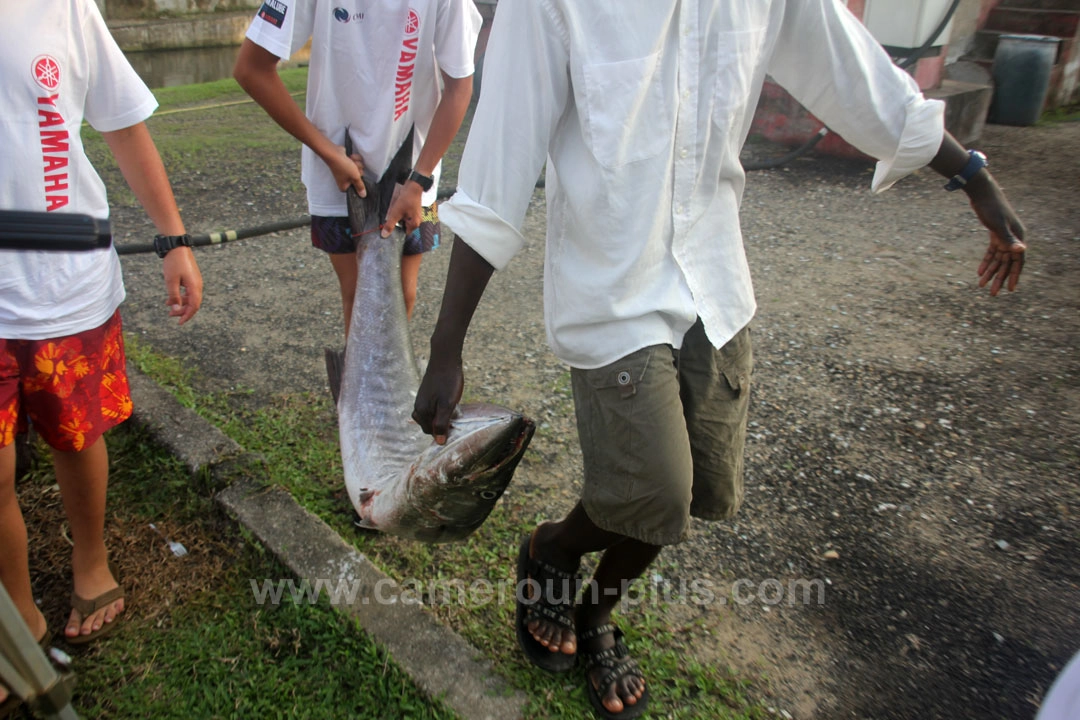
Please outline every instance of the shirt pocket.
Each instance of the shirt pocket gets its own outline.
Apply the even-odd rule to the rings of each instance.
[[[714,124],[727,129],[736,117],[745,112],[749,101],[755,75],[760,63],[766,35],[766,28],[743,31],[718,33],[717,39],[717,75],[714,83],[712,117]]]
[[[653,157],[670,145],[673,109],[665,102],[662,78],[659,72],[660,54],[656,53],[644,57],[621,61],[585,65],[582,69],[584,96],[583,131],[585,142],[599,163],[610,169]]]

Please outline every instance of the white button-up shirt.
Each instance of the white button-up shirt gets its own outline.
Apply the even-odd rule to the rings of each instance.
[[[911,77],[894,66],[882,48],[838,0],[500,0],[486,54],[482,92],[461,163],[457,194],[440,208],[440,219],[498,270],[506,265],[525,243],[520,231],[536,180],[546,160],[547,232],[544,297],[548,340],[556,355],[574,368],[598,368],[643,347],[660,343],[679,348],[686,332],[699,316],[713,345],[720,347],[750,321],[756,308],[738,218],[745,177],[739,157],[767,73],[838,134],[879,161],[872,188],[877,192],[931,161],[943,139],[943,103],[924,99]]]

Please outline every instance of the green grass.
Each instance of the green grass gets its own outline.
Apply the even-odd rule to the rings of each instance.
[[[111,639],[75,654],[76,691],[72,704],[83,718],[342,718],[453,718],[455,713],[425,696],[374,641],[348,617],[333,610],[324,599],[317,605],[297,604],[287,597],[278,605],[255,603],[251,587],[251,578],[289,578],[289,572],[218,513],[211,499],[195,491],[184,467],[137,428],[125,424],[107,434],[111,458],[108,526],[125,529],[121,537],[111,536],[108,543],[122,567],[139,566],[138,571],[120,579],[128,586],[130,604]],[[182,559],[160,552],[163,542],[123,549],[126,540],[140,531],[153,541],[146,528],[152,522],[183,533],[191,552]],[[22,493],[47,492],[53,481],[47,459],[35,470]]]
[[[159,104],[157,115],[181,109],[187,109],[192,107],[248,100],[248,96],[232,78],[203,83],[154,89],[154,94]],[[304,91],[306,87],[308,69],[304,67],[282,69],[279,74],[290,93],[299,93]]]
[[[103,718],[277,718],[452,718],[454,714],[427,699],[354,622],[325,605],[298,605],[289,600],[267,610],[254,605],[247,578],[287,577],[287,573],[248,549],[215,588],[187,602],[170,616],[165,628],[130,625],[110,643],[108,650],[80,669],[76,706],[86,717]]]
[[[173,87],[154,90],[160,106],[147,124],[175,191],[188,184],[204,185],[208,182],[225,183],[223,168],[240,165],[228,193],[241,194],[248,183],[271,182],[282,192],[297,197],[305,196],[299,173],[284,174],[278,171],[279,158],[299,158],[300,142],[281,129],[231,78],[208,83]],[[106,144],[98,132],[84,124],[81,133],[87,156],[108,185],[110,205],[114,207],[140,207],[136,198],[124,181]],[[303,106],[302,94],[307,82],[307,67],[283,69],[280,74],[290,93],[300,93],[296,100]]]
[[[1075,103],[1068,106],[1063,106],[1044,113],[1037,124],[1040,125],[1053,125],[1068,122],[1073,122],[1080,121],[1080,103]]]

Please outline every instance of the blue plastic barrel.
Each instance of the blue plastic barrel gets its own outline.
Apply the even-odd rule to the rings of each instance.
[[[995,92],[988,117],[989,122],[997,124],[1027,126],[1034,125],[1040,117],[1048,94],[1051,71],[1056,60],[1060,38],[1037,35],[1001,35],[993,62],[993,76],[995,84]]]

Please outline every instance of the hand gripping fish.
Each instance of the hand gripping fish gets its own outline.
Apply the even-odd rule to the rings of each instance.
[[[360,518],[358,525],[426,542],[462,541],[483,523],[506,488],[536,428],[533,422],[522,414],[488,404],[460,404],[445,444],[439,446],[410,418],[420,381],[409,336],[399,266],[406,234],[400,226],[386,239],[377,231],[389,207],[395,185],[408,175],[412,161],[412,132],[377,185],[367,184],[367,197],[362,199],[352,187],[346,192],[351,231],[359,234],[357,254],[358,279],[337,404],[346,489]],[[351,154],[351,143],[346,132],[346,152]]]

